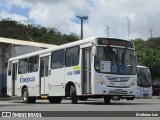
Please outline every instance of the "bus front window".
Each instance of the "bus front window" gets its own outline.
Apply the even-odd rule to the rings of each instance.
[[[123,48],[119,48],[113,47],[107,46],[109,47],[97,47],[97,56],[95,56],[95,68],[97,72],[99,72],[111,74],[116,74],[127,75],[131,74],[131,75],[136,73],[136,59],[134,51],[129,49]]]

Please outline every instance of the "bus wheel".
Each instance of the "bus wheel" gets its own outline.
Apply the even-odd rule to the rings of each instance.
[[[76,89],[74,86],[71,86],[70,95],[71,100],[72,104],[77,104],[77,100]]]
[[[105,104],[109,104],[111,99],[110,96],[104,96],[104,102]]]
[[[49,97],[49,102],[52,103],[61,103],[62,99],[62,97]]]
[[[29,98],[28,89],[26,88],[24,88],[22,94],[22,99],[24,103],[29,103]]]
[[[134,100],[134,97],[129,97],[127,98],[125,99],[127,100]]]
[[[36,99],[36,97],[29,97],[29,93],[27,88],[24,88],[22,94],[22,99],[24,103],[35,103]]]

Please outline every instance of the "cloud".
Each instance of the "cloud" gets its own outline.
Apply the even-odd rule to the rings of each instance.
[[[127,39],[128,38],[128,34],[127,32],[128,28],[127,16],[130,20],[130,28],[131,38],[134,38],[141,37],[145,39],[149,37],[150,37],[149,28],[153,28],[153,36],[159,36],[159,32],[157,31],[160,31],[159,25],[160,17],[159,18],[160,11],[158,6],[160,5],[160,1],[156,0],[152,1],[152,2],[148,0],[140,0],[142,1],[136,0],[119,0],[115,2],[116,1],[110,0],[101,0],[97,1],[95,0],[91,11],[90,14],[91,19],[89,28],[90,27],[94,25],[103,33],[104,29],[102,26],[106,25],[106,24],[110,26],[109,33],[110,33],[110,37],[115,37]],[[101,25],[101,29],[100,27]]]
[[[159,8],[160,4],[159,0],[116,0],[117,1],[109,0],[81,0],[77,1],[73,0],[11,0],[7,6],[16,5],[22,8],[29,8],[28,19],[34,20],[35,24],[40,24],[47,27],[55,27],[61,32],[67,34],[74,32],[80,35],[80,19],[76,18],[76,15],[88,15],[89,17],[88,21],[84,23],[84,37],[90,37],[94,36],[101,37],[106,37],[107,33],[105,25],[110,26],[109,31],[109,36],[112,37],[120,38],[124,39],[128,39],[128,23],[127,18],[131,19],[130,20],[130,37],[134,39],[138,37],[146,39],[150,36],[149,28],[153,28],[153,36],[159,36],[160,32],[159,24],[160,18],[160,10]],[[14,13],[15,18],[23,17],[25,16],[16,16]]]
[[[85,13],[88,9],[88,5],[86,0],[74,1],[76,0],[52,0],[54,1],[48,0],[37,0],[32,2],[32,0],[12,0],[12,4],[19,6],[20,6],[23,8],[29,8],[30,10],[28,14],[29,18],[30,19],[34,20],[35,24],[39,24],[48,27],[53,27],[57,28],[60,32],[67,34],[74,32],[79,34],[80,30],[80,25],[72,21],[74,19],[76,19],[76,15],[80,13],[80,14]]]
[[[1,12],[0,17],[2,19],[11,18],[13,20],[18,21],[27,20],[27,17],[16,14],[14,14],[6,12]]]

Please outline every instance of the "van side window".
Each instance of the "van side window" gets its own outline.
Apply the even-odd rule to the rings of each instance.
[[[75,66],[79,64],[79,47],[77,46],[78,47],[74,47],[66,49],[66,67]]]
[[[18,72],[19,74],[23,74],[28,72],[28,58],[23,59],[19,60]]]
[[[37,72],[38,70],[39,60],[39,56],[32,56],[34,57],[30,57],[29,60],[29,72]]]
[[[51,69],[53,69],[62,68],[64,65],[64,55],[65,51],[64,50],[60,50],[58,51],[52,52],[51,59]]]

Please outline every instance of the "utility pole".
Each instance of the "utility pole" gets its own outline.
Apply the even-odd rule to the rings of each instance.
[[[109,28],[111,28],[107,25],[106,24],[107,29],[106,27],[107,35],[108,38],[109,36]]]
[[[88,16],[75,16],[81,19],[81,39],[83,39],[83,20],[87,20],[88,18]]]
[[[151,37],[152,39],[152,34],[153,30],[154,29],[150,28],[150,32],[149,30]]]
[[[127,18],[128,24],[128,40],[130,40],[130,20],[131,19]]]

